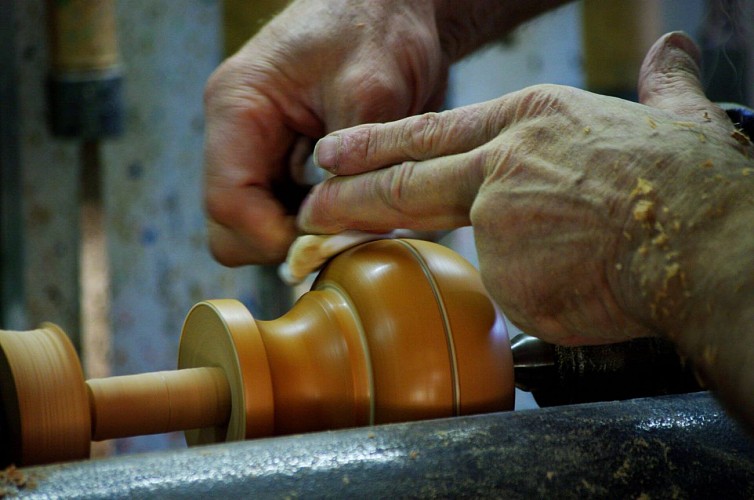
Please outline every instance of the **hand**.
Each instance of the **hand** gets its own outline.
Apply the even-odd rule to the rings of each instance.
[[[320,165],[338,175],[313,189],[299,215],[299,226],[312,233],[330,233],[350,229],[385,231],[395,227],[427,230],[473,224],[483,280],[492,296],[511,320],[529,333],[560,344],[601,343],[660,333],[671,333],[691,307],[688,298],[699,292],[691,280],[699,237],[706,241],[714,224],[709,214],[726,204],[725,209],[751,202],[754,150],[718,107],[706,100],[698,80],[698,50],[688,38],[676,32],[659,39],[646,58],[639,81],[642,105],[559,86],[536,86],[489,102],[438,114],[428,114],[386,124],[367,125],[340,131],[321,140],[314,151]],[[731,189],[741,189],[741,201],[730,201]]]
[[[442,102],[447,80],[448,56],[441,50],[432,0],[421,0],[410,2],[349,2],[345,0],[299,0],[272,21],[238,53],[226,61],[210,78],[205,93],[207,124],[205,157],[206,183],[205,201],[209,216],[210,249],[218,260],[227,265],[281,262],[297,233],[294,217],[307,188],[297,182],[297,172],[302,168],[313,140],[330,131],[365,122],[390,120],[437,108]]]

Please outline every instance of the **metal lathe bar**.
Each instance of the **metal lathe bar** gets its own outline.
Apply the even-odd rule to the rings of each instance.
[[[337,431],[223,444],[177,451],[22,469],[27,486],[17,491],[23,497],[128,498],[296,498],[456,497],[460,496],[510,498],[642,498],[754,498],[754,441],[731,420],[707,392],[616,402],[588,404]]]

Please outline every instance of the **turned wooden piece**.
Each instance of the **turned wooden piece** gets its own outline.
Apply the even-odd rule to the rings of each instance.
[[[0,371],[4,420],[0,424],[0,464],[29,465],[88,457],[90,441],[184,429],[188,444],[194,444],[513,409],[514,392],[512,358],[504,325],[485,292],[477,271],[456,253],[432,243],[412,240],[383,240],[363,244],[336,256],[320,274],[312,287],[284,316],[272,321],[256,321],[242,304],[234,300],[210,300],[195,305],[185,319],[178,355],[178,370],[84,381],[78,358],[64,333],[51,323],[31,332],[0,331]]]

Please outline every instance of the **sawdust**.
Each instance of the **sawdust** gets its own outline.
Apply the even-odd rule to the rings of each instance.
[[[15,496],[20,490],[27,489],[34,489],[36,486],[36,481],[14,465],[11,465],[1,471],[0,472],[0,498],[7,496]]]
[[[659,233],[656,237],[652,239],[652,243],[656,246],[663,248],[667,248],[668,242],[669,242],[669,238],[667,234],[663,232]]]
[[[633,191],[630,194],[631,198],[635,198],[637,196],[642,195],[646,195],[650,193],[654,190],[653,184],[649,181],[640,177],[637,180],[637,184]]]
[[[731,137],[735,139],[738,143],[742,145],[747,146],[751,143],[749,137],[744,133],[739,130],[735,130],[731,133]]]
[[[654,220],[654,202],[647,200],[639,200],[633,210],[634,220],[641,222],[650,222]]]

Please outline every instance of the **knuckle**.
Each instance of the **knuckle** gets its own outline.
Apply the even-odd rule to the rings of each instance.
[[[416,162],[408,161],[386,170],[386,174],[387,178],[385,184],[388,189],[379,191],[382,196],[382,202],[391,210],[398,213],[403,213],[402,207],[408,202],[412,201],[409,190],[415,170]]]
[[[221,98],[226,87],[226,83],[228,76],[232,70],[228,68],[230,64],[226,61],[214,70],[208,78],[203,91],[203,101],[205,108],[209,109],[217,100]]]
[[[317,230],[339,224],[337,213],[337,208],[344,204],[340,201],[341,194],[340,183],[337,178],[333,178],[315,186],[310,193],[306,203],[307,207],[306,214],[306,227],[303,229],[312,228],[316,228]]]
[[[232,220],[236,212],[234,203],[228,203],[228,197],[224,196],[215,189],[208,188],[205,194],[204,199],[205,210],[210,219],[222,225],[227,221]]]
[[[542,116],[557,113],[562,111],[568,99],[566,87],[552,84],[541,84],[526,88],[520,91],[517,96],[516,117],[525,117]]]
[[[378,122],[397,118],[408,106],[409,97],[407,88],[389,75],[384,75],[378,71],[359,71],[346,76],[343,82],[343,86],[350,93],[348,101],[354,103],[356,114],[365,122]]]
[[[441,129],[441,116],[439,113],[432,112],[423,114],[412,120],[406,122],[404,133],[404,143],[410,145],[412,150],[416,156],[423,158],[435,150],[442,138]]]

